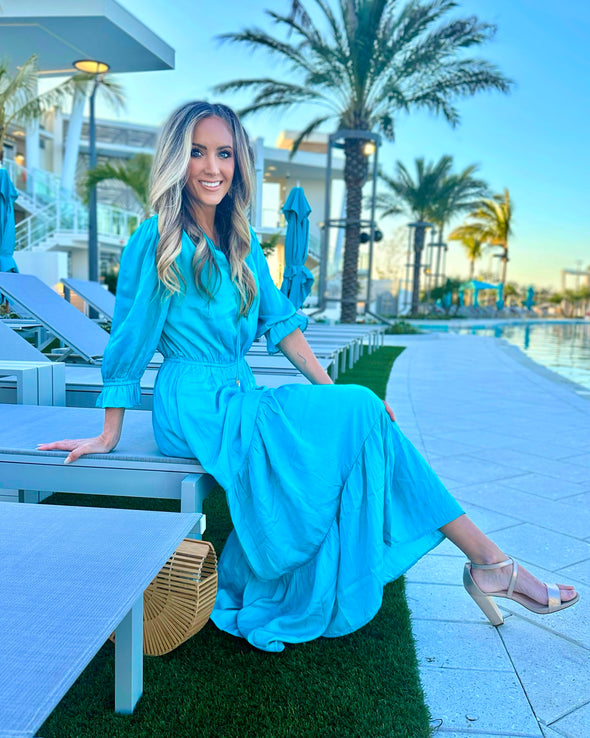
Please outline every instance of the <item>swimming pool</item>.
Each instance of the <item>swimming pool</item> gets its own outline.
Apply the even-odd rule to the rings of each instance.
[[[463,327],[449,326],[448,330],[465,334],[489,335],[502,338],[517,346],[533,360],[590,390],[590,321],[582,322],[535,322],[520,324],[509,324],[480,328],[475,326]]]

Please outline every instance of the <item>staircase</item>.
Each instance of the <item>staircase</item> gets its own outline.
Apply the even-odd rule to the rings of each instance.
[[[62,197],[55,202],[48,205],[21,221],[16,227],[16,242],[15,251],[46,251],[54,249],[87,248],[88,224],[88,207],[79,200]],[[123,246],[132,232],[136,229],[140,222],[139,214],[108,205],[99,204],[97,208],[97,228],[99,241],[102,246]]]
[[[17,203],[31,214],[16,225],[16,242],[15,251],[34,251],[65,250],[73,248],[87,248],[88,220],[88,207],[78,196],[62,192],[59,176],[43,170],[29,171],[12,161],[6,161],[6,167],[19,193]],[[139,225],[141,216],[134,212],[100,203],[97,208],[97,229],[100,246],[120,247],[125,244],[129,236]]]

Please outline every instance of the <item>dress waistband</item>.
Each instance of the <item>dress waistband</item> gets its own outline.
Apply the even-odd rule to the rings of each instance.
[[[171,357],[164,357],[164,363],[183,363],[194,364],[199,366],[224,369],[235,368],[238,363],[242,362],[247,363],[244,357],[239,357],[230,361],[222,362],[213,362],[189,357],[177,356]]]

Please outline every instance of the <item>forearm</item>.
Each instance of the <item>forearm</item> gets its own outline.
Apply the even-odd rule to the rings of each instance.
[[[301,373],[313,384],[333,384],[332,380],[326,372],[321,366],[318,361],[300,329],[298,328],[285,337],[278,345],[282,352]]]
[[[101,437],[106,446],[113,448],[116,446],[120,438],[125,410],[124,408],[114,408],[110,407],[105,409],[105,414],[103,431]]]

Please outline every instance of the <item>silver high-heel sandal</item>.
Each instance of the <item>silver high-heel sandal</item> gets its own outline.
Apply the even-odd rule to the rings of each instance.
[[[529,610],[538,614],[549,614],[569,607],[579,601],[579,595],[562,603],[559,587],[555,584],[544,583],[548,593],[548,605],[543,605],[521,593],[514,592],[518,574],[518,562],[510,557],[504,561],[493,564],[478,564],[468,561],[465,565],[463,576],[464,587],[494,627],[503,624],[504,620],[492,597],[500,597],[512,600]],[[490,570],[504,568],[510,564],[513,568],[508,588],[505,590],[487,593],[482,591],[473,579],[471,569]]]

